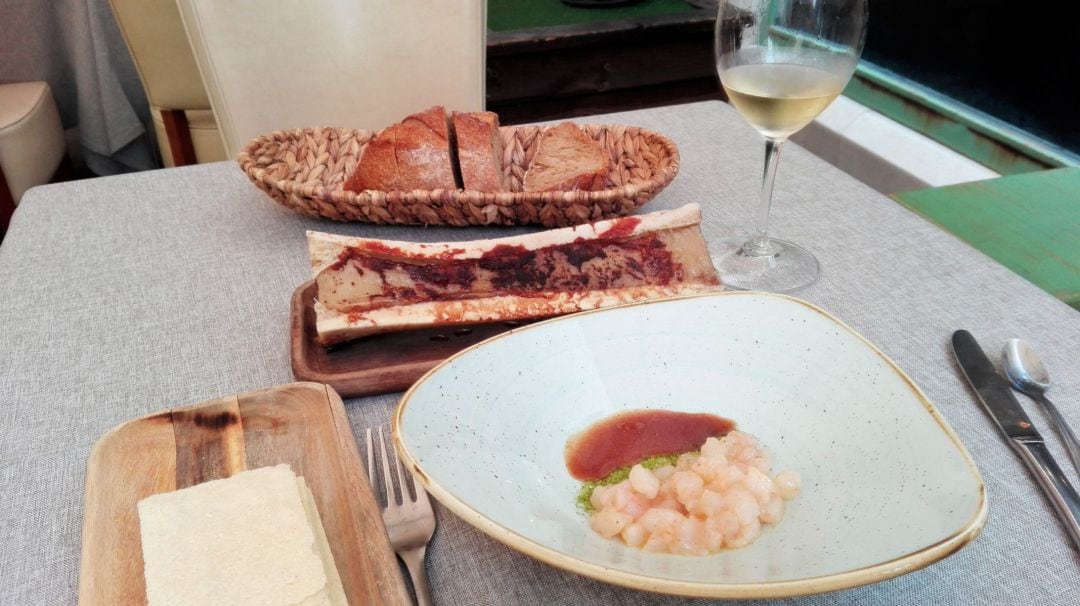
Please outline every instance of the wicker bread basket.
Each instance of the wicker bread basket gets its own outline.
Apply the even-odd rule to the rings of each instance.
[[[390,224],[437,225],[511,225],[540,224],[551,227],[571,225],[624,215],[653,198],[672,181],[678,171],[679,155],[676,145],[661,134],[641,128],[621,125],[578,125],[583,131],[601,144],[611,157],[606,189],[597,191],[549,192],[522,192],[522,180],[545,126],[502,127],[500,131],[504,144],[503,169],[511,186],[510,192],[482,192],[466,190],[419,190],[395,192],[367,191],[360,193],[343,190],[343,184],[355,168],[364,147],[374,132],[343,128],[315,128],[273,132],[250,141],[237,160],[251,181],[276,201],[301,213],[337,220]]]

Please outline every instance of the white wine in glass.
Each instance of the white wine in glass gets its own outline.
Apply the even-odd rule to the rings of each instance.
[[[793,134],[808,124],[838,96],[846,84],[846,80],[831,72],[815,67],[791,64],[747,64],[737,66],[727,71],[724,80],[724,87],[732,104],[736,107],[745,120],[766,137],[783,138]]]
[[[810,123],[841,93],[853,73],[863,46],[867,11],[866,0],[721,0],[717,19],[716,54],[719,77],[731,103],[746,121],[765,137],[766,149],[763,183],[754,234],[749,238],[726,238],[711,244],[714,261],[727,287],[782,292],[797,290],[815,281],[821,270],[816,257],[801,247],[766,235],[778,156],[785,139]]]

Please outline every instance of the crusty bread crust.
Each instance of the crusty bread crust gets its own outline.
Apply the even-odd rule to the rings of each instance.
[[[502,169],[502,158],[503,150],[497,113],[489,112],[463,113],[455,112],[452,115],[452,125],[456,138],[457,156],[461,174],[463,188],[467,190],[494,192],[507,190]]]
[[[548,191],[599,190],[605,187],[609,170],[609,161],[601,145],[591,138],[573,123],[565,122],[544,131],[537,146],[537,151],[524,176],[523,187],[525,192]]]
[[[456,189],[451,155],[446,110],[441,106],[435,106],[422,112],[408,116],[402,122],[390,126],[376,134],[367,144],[354,172],[344,185],[344,189],[358,192],[366,190],[393,191]]]

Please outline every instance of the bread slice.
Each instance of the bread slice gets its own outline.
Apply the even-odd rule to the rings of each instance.
[[[344,185],[345,190],[360,192],[365,190],[398,191],[446,189],[456,189],[446,110],[441,106],[434,106],[422,112],[410,115],[401,122],[390,126],[377,133],[367,144],[354,172]]]
[[[400,189],[400,182],[396,157],[396,138],[397,128],[389,127],[379,133],[368,142],[363,151],[359,162],[354,172],[344,185],[344,189],[359,192],[370,189],[389,191]]]
[[[523,178],[523,189],[527,192],[549,191],[596,190],[605,188],[609,167],[609,159],[602,146],[573,123],[565,122],[544,131],[537,145],[537,150]]]
[[[698,205],[688,205],[682,208],[505,238],[467,242],[419,243],[372,240],[308,232],[309,251],[318,293],[314,306],[318,339],[324,346],[377,333],[424,327],[539,318],[635,301],[723,290],[699,228],[701,217]]]
[[[302,482],[286,464],[242,472],[229,478],[207,482],[177,491],[153,495],[137,503],[148,601],[149,606],[212,606],[217,605],[304,606],[345,604],[343,589],[331,558],[317,510],[312,511]]]
[[[490,192],[504,191],[508,189],[502,169],[503,144],[499,131],[498,115],[492,112],[481,112],[469,113],[453,112],[452,117],[452,129],[461,176],[462,187],[467,190]]]

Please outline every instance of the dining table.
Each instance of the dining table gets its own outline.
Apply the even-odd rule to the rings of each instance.
[[[311,275],[304,230],[410,241],[470,240],[528,233],[539,227],[482,227],[402,226],[336,222],[305,216],[279,206],[249,182],[236,163],[224,162],[53,184],[28,191],[0,248],[0,605],[63,605],[77,602],[87,458],[94,443],[115,425],[164,409],[295,381],[290,366],[290,296]],[[959,551],[929,566],[871,585],[774,602],[786,604],[1080,604],[1080,555],[1039,487],[976,400],[954,360],[949,339],[957,328],[971,331],[996,361],[1007,338],[1022,337],[1035,347],[1055,381],[1050,393],[1065,417],[1080,425],[1080,313],[964,242],[791,142],[786,144],[779,167],[770,233],[806,246],[821,261],[821,278],[795,295],[821,307],[855,329],[897,363],[925,393],[960,438],[980,470],[988,496],[989,518],[979,537]],[[699,203],[703,210],[702,232],[707,240],[749,231],[761,186],[763,142],[724,102],[708,101],[578,118],[578,122],[632,124],[659,131],[677,143],[681,157],[677,178],[638,213]],[[700,601],[624,588],[553,568],[503,545],[436,504],[438,526],[428,552],[427,566],[435,604],[692,604]],[[355,437],[369,427],[388,424],[400,393],[346,399],[345,406]],[[1048,420],[1030,400],[1019,397],[1072,482],[1078,479]]]

